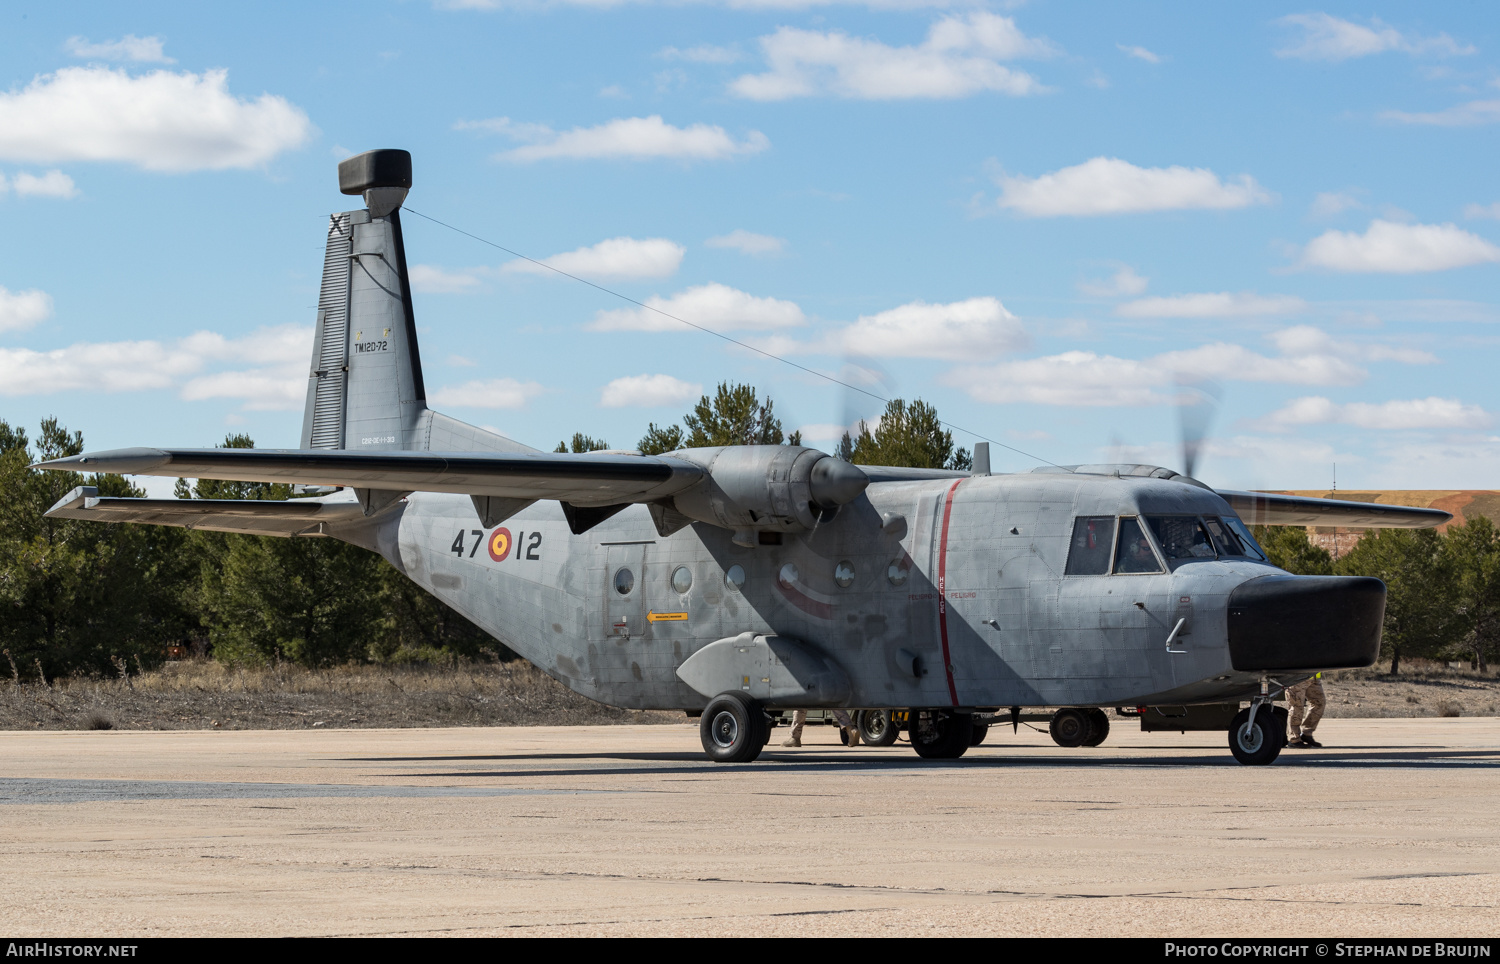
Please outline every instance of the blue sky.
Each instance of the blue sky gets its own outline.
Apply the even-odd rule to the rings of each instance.
[[[154,3],[11,6],[0,42],[0,418],[30,426],[53,413],[95,447],[208,444],[242,430],[266,447],[297,444],[326,214],[355,206],[336,192],[335,161],[371,147],[404,147],[415,155],[410,208],[826,374],[874,380],[875,391],[931,401],[947,421],[1053,462],[1142,461],[1180,467],[1177,406],[1200,384],[1222,397],[1198,474],[1212,485],[1326,487],[1337,463],[1340,488],[1500,487],[1500,403],[1493,388],[1499,319],[1500,187],[1494,174],[1500,104],[1497,15],[1488,5],[1267,6],[764,2],[409,2],[216,8]],[[628,448],[651,422],[671,423],[720,380],[749,381],[772,396],[786,423],[825,448],[844,421],[880,411],[828,382],[640,311],[591,287],[525,270],[502,252],[408,214],[406,226],[427,384],[434,407],[541,447],[580,430]],[[1026,469],[1037,461],[997,449],[996,469]]]

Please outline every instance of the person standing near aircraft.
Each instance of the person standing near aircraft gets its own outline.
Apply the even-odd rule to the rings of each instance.
[[[1316,741],[1313,734],[1323,715],[1326,705],[1326,697],[1321,680],[1322,673],[1318,673],[1308,680],[1286,689],[1288,701],[1289,717],[1288,747],[1318,748],[1323,745]]]
[[[846,711],[836,708],[832,711],[839,724],[843,743],[851,747],[859,745],[860,741],[859,731]],[[794,710],[791,734],[782,744],[783,747],[801,747],[801,735],[806,723],[807,713],[805,709]]]

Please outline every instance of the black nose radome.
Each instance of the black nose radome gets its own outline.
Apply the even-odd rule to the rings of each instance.
[[[1372,666],[1379,652],[1386,594],[1385,586],[1378,578],[1362,577],[1267,575],[1243,583],[1230,594],[1228,613],[1228,640],[1233,668],[1244,671],[1322,669]]]

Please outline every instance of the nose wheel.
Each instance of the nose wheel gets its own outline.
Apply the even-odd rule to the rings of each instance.
[[[1233,719],[1229,727],[1228,740],[1231,751],[1238,762],[1245,765],[1267,765],[1275,760],[1285,745],[1287,724],[1283,714],[1276,712],[1277,708],[1268,703],[1253,703],[1250,708],[1242,709]]]

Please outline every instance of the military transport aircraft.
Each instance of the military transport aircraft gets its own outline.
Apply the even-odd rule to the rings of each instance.
[[[1087,465],[991,475],[986,444],[976,445],[973,472],[856,466],[801,445],[686,449],[650,458],[632,453],[549,454],[435,412],[427,406],[399,213],[412,181],[408,152],[377,149],[339,163],[339,188],[366,206],[330,217],[301,445],[291,450],[130,448],[46,461],[44,469],[339,486],[331,495],[280,502],[109,498],[80,486],[47,513],[54,517],[181,526],[273,536],[333,537],[374,550],[412,579],[569,688],[610,705],[699,713],[703,749],[713,761],[752,762],[770,738],[771,712],[817,707],[887,711],[923,758],[957,758],[986,721],[1023,706],[1058,708],[1052,729],[1071,745],[1097,743],[1109,724],[1100,707],[1216,706],[1234,757],[1246,764],[1271,763],[1285,744],[1285,711],[1272,704],[1283,688],[1320,670],[1371,665],[1379,648],[1386,588],[1378,579],[1293,576],[1268,564],[1246,523],[1426,527],[1450,518],[1440,511],[1213,489],[1173,470],[1143,465]]]

